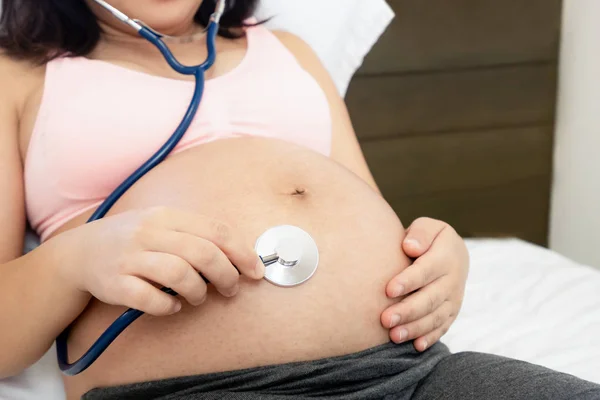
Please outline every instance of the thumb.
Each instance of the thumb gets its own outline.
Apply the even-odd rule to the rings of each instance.
[[[428,218],[420,218],[415,220],[408,230],[402,244],[402,248],[406,255],[411,258],[416,258],[420,257],[428,251],[438,235],[445,228],[445,223],[440,221]]]

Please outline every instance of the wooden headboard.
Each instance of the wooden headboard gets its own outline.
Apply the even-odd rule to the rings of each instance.
[[[552,156],[561,12],[561,0],[387,0],[397,14],[397,18],[368,57],[363,67],[352,83],[346,100],[358,135],[370,166],[385,196],[406,225],[419,216],[428,216],[448,221],[465,237],[514,236],[543,245],[547,242],[552,166]]]

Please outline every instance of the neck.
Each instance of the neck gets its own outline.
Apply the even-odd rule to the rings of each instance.
[[[100,22],[100,26],[102,31],[102,40],[107,44],[123,46],[132,46],[153,47],[146,40],[141,37],[133,29],[129,29],[125,26],[117,28],[109,24]],[[176,28],[165,30],[161,30],[160,33],[177,38],[182,38],[182,43],[190,41],[185,39],[201,35],[204,30],[204,28],[192,22]],[[173,45],[177,43],[169,43]]]

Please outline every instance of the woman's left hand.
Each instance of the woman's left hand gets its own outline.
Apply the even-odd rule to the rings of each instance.
[[[386,294],[391,298],[406,297],[383,312],[380,318],[383,326],[390,329],[390,337],[393,342],[400,343],[415,339],[414,346],[417,351],[424,351],[438,341],[448,330],[456,318],[462,305],[469,264],[469,258],[465,243],[452,227],[444,222],[427,218],[420,218],[409,227],[402,245],[403,250],[407,256],[416,261],[390,281],[386,289]]]

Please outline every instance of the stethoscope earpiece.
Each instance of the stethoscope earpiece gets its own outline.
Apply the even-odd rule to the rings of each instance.
[[[227,0],[226,2],[225,9],[225,13],[229,12],[230,11],[235,7],[236,1],[237,0]],[[215,0],[215,3],[219,1],[217,0]]]

